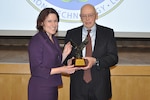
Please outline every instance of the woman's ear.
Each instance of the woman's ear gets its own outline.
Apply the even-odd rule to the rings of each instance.
[[[43,22],[42,21],[41,26],[43,26]]]

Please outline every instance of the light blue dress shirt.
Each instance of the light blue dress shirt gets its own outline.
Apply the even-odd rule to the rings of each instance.
[[[92,47],[92,52],[94,49],[95,42],[96,34],[96,24],[91,28],[90,37],[91,35]],[[89,30],[85,27],[83,27],[82,30],[82,41],[84,41],[87,36],[88,32],[86,31]],[[83,47],[82,53],[84,58],[85,56],[86,47],[84,49]]]

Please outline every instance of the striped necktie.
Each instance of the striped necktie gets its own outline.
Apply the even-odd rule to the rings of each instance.
[[[88,57],[91,57],[92,55],[92,47],[90,34],[91,30],[87,30],[88,32],[87,38],[88,40],[88,44],[86,46],[86,55],[84,56]],[[89,69],[85,70],[84,73],[83,78],[86,83],[89,83],[92,79],[91,74],[91,70]]]

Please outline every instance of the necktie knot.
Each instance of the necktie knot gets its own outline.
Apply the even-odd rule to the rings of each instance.
[[[91,38],[90,35],[91,29],[87,30],[88,33],[87,36],[88,41],[91,42]],[[89,43],[88,42],[88,44],[89,44]]]
[[[91,31],[91,30],[90,28],[88,31],[87,29],[88,35]]]

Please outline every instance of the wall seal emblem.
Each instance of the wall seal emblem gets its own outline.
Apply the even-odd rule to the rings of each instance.
[[[123,1],[124,0],[26,0],[32,7],[38,11],[40,11],[46,7],[51,7],[55,9],[56,9],[60,16],[60,21],[63,22],[80,22],[80,9],[83,5],[88,3],[94,5],[98,13],[99,18],[104,16],[106,15],[118,7]]]

